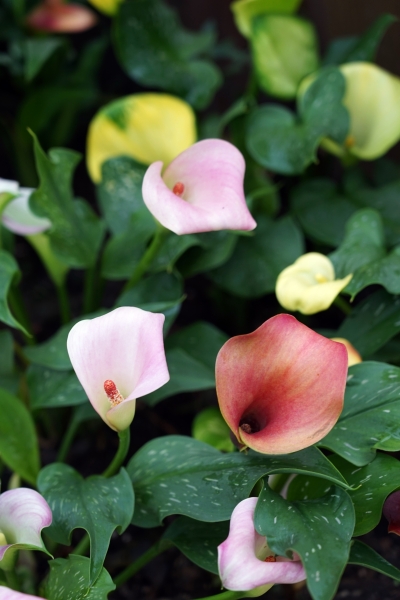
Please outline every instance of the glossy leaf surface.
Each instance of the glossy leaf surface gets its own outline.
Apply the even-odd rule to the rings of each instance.
[[[103,567],[98,577],[94,584],[90,584],[90,559],[86,557],[71,554],[67,559],[60,558],[50,561],[50,571],[46,586],[46,598],[49,600],[107,600],[109,592],[115,590],[115,585],[107,571]]]

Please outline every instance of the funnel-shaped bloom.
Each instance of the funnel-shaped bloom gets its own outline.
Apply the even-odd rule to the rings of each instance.
[[[389,495],[384,504],[383,509],[383,514],[388,522],[388,533],[395,533],[396,535],[400,535],[400,490],[398,490]]]
[[[140,93],[121,98],[108,104],[100,109],[91,122],[87,142],[87,167],[92,180],[97,183],[101,181],[101,165],[109,159],[120,156],[128,156],[143,164],[148,165],[155,161],[160,160],[167,164],[196,141],[196,133],[195,114],[190,105],[181,99],[171,95],[158,93]]]
[[[74,369],[92,405],[104,421],[114,430],[121,431],[128,428],[134,416],[136,399],[159,388],[169,380],[169,375],[164,350],[162,330],[165,317],[161,314],[157,314],[132,307],[121,307],[103,316],[78,322],[70,331],[67,342],[68,351]]]
[[[20,488],[8,491],[0,495],[0,568],[4,570],[13,569],[18,550],[23,549],[41,550],[47,552],[41,538],[41,530],[52,523],[52,514],[50,508],[44,498],[36,491],[26,488]]]
[[[347,371],[347,352],[344,345],[330,340],[316,333],[289,315],[281,314],[268,320],[252,333],[231,338],[221,349],[217,357],[216,368],[216,378],[217,392],[221,413],[239,442],[259,452],[269,454],[283,454],[297,451],[312,445],[322,439],[335,424],[342,410]]]
[[[299,560],[290,560],[285,557],[275,556],[269,548],[265,537],[258,534],[254,527],[254,512],[258,498],[251,497],[240,502],[233,511],[231,518],[229,536],[218,548],[218,566],[222,584],[226,588],[233,591],[245,591],[260,587],[258,595],[264,594],[274,583],[295,583],[307,579],[304,568]]]
[[[358,351],[355,348],[347,339],[339,337],[333,337],[335,338],[330,338],[334,341],[339,342],[345,345],[348,355],[348,365],[349,367],[359,363],[362,362],[362,358]]]
[[[333,265],[327,256],[312,251],[300,257],[291,265],[283,270],[279,275],[276,284],[276,295],[279,302],[284,308],[293,311],[298,311],[304,314],[313,314],[328,309],[340,292],[345,288],[352,278],[352,273],[341,279],[335,280],[335,273]]]
[[[151,213],[163,226],[179,235],[193,233],[228,229],[235,230],[252,230],[257,226],[247,207],[244,195],[243,184],[245,164],[242,154],[231,143],[217,139],[206,139],[195,144],[183,152],[169,164],[162,175],[163,162],[154,162],[148,169],[144,177],[142,191],[144,201]]]
[[[9,180],[0,179],[0,194],[7,192],[17,196],[6,205],[2,213],[2,222],[5,227],[14,233],[21,235],[33,235],[43,232],[50,228],[51,222],[46,218],[37,217],[31,210],[29,206],[29,200],[30,196],[34,190],[30,188],[20,188],[17,182]]]
[[[27,594],[21,593],[6,587],[0,585],[0,600],[45,600],[41,597],[34,596]]]
[[[97,17],[93,11],[79,4],[64,4],[63,0],[43,0],[28,16],[26,21],[29,27],[37,31],[60,33],[74,33],[84,31],[94,26],[97,21]]]

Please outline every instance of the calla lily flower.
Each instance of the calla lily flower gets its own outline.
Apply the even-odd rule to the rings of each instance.
[[[335,272],[332,262],[323,254],[312,252],[303,255],[295,261],[293,265],[286,268],[279,274],[276,284],[276,295],[279,302],[284,308],[293,311],[297,310],[304,314],[314,314],[329,308],[337,296],[348,284],[352,277],[352,273],[341,279],[335,280]]]
[[[145,165],[149,165],[155,161],[160,160],[167,164],[196,141],[196,116],[190,105],[181,99],[171,95],[158,93],[140,93],[118,99],[101,108],[90,123],[87,142],[87,165],[90,176],[95,183],[101,182],[101,165],[109,159],[120,156],[128,156]]]
[[[0,600],[27,600],[31,599],[32,600],[45,600],[41,597],[34,596],[27,594],[21,593],[6,587],[0,585]]]
[[[30,196],[34,190],[30,188],[20,188],[18,183],[15,181],[0,179],[0,194],[5,193],[10,193],[17,196],[6,205],[2,213],[2,222],[5,227],[14,233],[21,235],[32,235],[43,232],[50,228],[51,222],[46,218],[37,217],[30,209],[29,204],[29,200]]]
[[[67,341],[67,346],[72,365],[93,407],[104,421],[114,430],[121,431],[128,428],[134,416],[136,399],[159,388],[169,380],[169,375],[164,350],[162,330],[165,317],[161,314],[157,314],[132,307],[121,307],[103,316],[78,322],[70,331]]]
[[[221,412],[230,428],[240,443],[260,453],[273,454],[291,453],[310,446],[323,438],[335,424],[342,410],[347,372],[347,352],[344,345],[330,340],[316,333],[289,315],[281,314],[268,320],[252,333],[231,338],[220,350],[216,363],[216,378],[217,394]]]
[[[26,488],[20,488],[8,491],[0,495],[0,568],[4,570],[13,569],[18,550],[23,549],[40,550],[48,553],[41,539],[41,530],[52,523],[52,514],[50,508],[44,498],[36,491]]]
[[[237,0],[231,4],[231,9],[234,15],[236,25],[242,35],[248,38],[251,34],[251,21],[256,15],[263,14],[290,14],[296,11],[302,0]]]
[[[113,16],[117,12],[118,8],[122,1],[123,0],[88,0],[92,5],[96,7],[99,11],[109,16]]]
[[[339,337],[333,337],[335,338],[330,338],[334,341],[339,342],[345,345],[348,355],[348,365],[349,367],[362,362],[362,358],[358,351],[355,348],[347,339]]]
[[[268,546],[266,538],[258,534],[254,527],[254,513],[258,498],[251,497],[240,502],[233,511],[231,518],[229,536],[218,548],[218,566],[222,584],[226,589],[234,591],[244,591],[253,590],[252,596],[261,595],[277,583],[283,584],[288,583],[292,584],[306,579],[305,569],[299,560],[290,560],[285,557],[275,556]]]
[[[231,143],[218,139],[208,139],[196,143],[181,154],[171,162],[162,174],[163,163],[159,161],[150,165],[144,177],[142,191],[144,202],[152,214],[163,226],[179,235],[193,233],[227,229],[236,230],[252,230],[257,226],[247,207],[244,195],[243,185],[245,162],[241,153]]]
[[[58,33],[75,33],[87,30],[95,25],[97,21],[97,17],[93,11],[79,4],[67,4],[60,0],[43,0],[28,16],[26,21],[30,28],[38,31]]]
[[[388,533],[395,533],[396,535],[400,535],[400,490],[397,490],[388,496],[384,503],[383,510],[383,514],[388,522]]]

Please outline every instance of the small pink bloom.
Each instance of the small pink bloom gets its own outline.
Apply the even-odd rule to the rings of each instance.
[[[144,202],[152,214],[163,226],[179,235],[193,233],[228,229],[233,230],[252,230],[257,226],[247,207],[244,195],[243,185],[245,162],[241,153],[230,143],[217,139],[208,139],[196,143],[176,157],[166,168],[162,176],[163,163],[159,161],[150,165],[144,177],[142,190]]]
[[[16,591],[0,585],[0,600],[30,600],[28,599],[35,600],[44,600],[43,598],[22,593]]]
[[[136,398],[147,394],[159,388],[169,380],[169,375],[164,350],[162,329],[165,317],[161,314],[157,314],[132,307],[121,307],[103,316],[78,322],[70,331],[67,342],[67,347],[72,365],[92,405],[104,421],[114,430],[121,431],[129,427],[135,412]]]
[[[383,514],[388,521],[388,533],[395,533],[396,535],[400,535],[400,490],[398,490],[389,495],[384,504],[383,510]]]
[[[348,363],[347,351],[344,345],[330,340],[316,333],[289,315],[281,314],[268,320],[252,333],[232,338],[222,347],[217,357],[216,368],[217,393],[221,412],[227,423],[240,442],[258,452],[269,454],[283,454],[297,451],[312,445],[322,439],[333,427],[342,411]]]
[[[298,560],[290,560],[281,556],[274,557],[268,546],[266,538],[255,531],[254,524],[254,512],[258,499],[251,497],[240,502],[233,511],[231,518],[229,536],[218,548],[218,564],[222,585],[229,590],[236,591],[247,591],[259,587],[270,586],[277,583],[295,583],[307,579],[302,563]],[[261,589],[260,594],[267,590]]]
[[[84,31],[94,26],[97,21],[97,17],[93,11],[79,4],[64,4],[63,0],[44,0],[27,16],[27,22],[28,26],[37,31],[60,33],[74,33]]]
[[[52,514],[50,508],[44,498],[36,491],[26,488],[19,488],[7,491],[0,495],[0,568],[6,570],[13,568],[17,551],[21,549],[35,549],[47,552],[41,538],[41,530],[52,523]]]

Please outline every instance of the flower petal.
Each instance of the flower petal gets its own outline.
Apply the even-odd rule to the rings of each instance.
[[[342,279],[335,280],[334,268],[329,258],[322,254],[312,252],[299,257],[293,264],[283,270],[279,275],[276,284],[276,295],[279,302],[286,309],[300,312],[304,314],[314,314],[329,308],[337,296],[347,285],[352,277],[352,273]]]
[[[43,598],[22,593],[16,591],[0,585],[0,600],[44,600]]]
[[[34,30],[58,33],[74,33],[84,31],[94,26],[97,22],[97,17],[93,11],[81,5],[72,3],[66,4],[61,1],[58,3],[48,3],[44,1],[29,14],[26,20],[27,24]]]
[[[256,532],[254,526],[254,512],[258,499],[252,497],[240,502],[233,511],[231,518],[229,536],[218,548],[218,567],[222,583],[225,588],[235,591],[247,591],[266,584],[285,583],[295,583],[305,579],[306,575],[301,562],[278,557],[277,562],[265,562],[256,557],[256,547],[266,542],[265,538]]]
[[[195,115],[191,106],[181,99],[171,95],[158,93],[140,93],[121,98],[103,107],[96,115],[90,124],[87,142],[87,166],[92,180],[97,183],[101,181],[101,167],[104,162],[111,158],[125,155],[130,156],[139,162],[147,165],[159,160],[167,164],[171,161],[180,153],[196,141],[196,134]]]
[[[48,527],[52,521],[52,514],[49,506],[44,498],[36,491],[26,488],[20,488],[7,491],[0,495],[0,531],[4,534],[7,541],[7,546],[0,546],[0,561],[2,560],[7,549],[14,544],[25,544],[46,550],[41,538],[41,532],[44,527]]]
[[[37,217],[31,210],[29,206],[29,198],[34,190],[29,188],[20,188],[18,191],[18,197],[11,201],[5,208],[2,215],[2,222],[5,227],[14,233],[21,235],[32,235],[43,232],[51,227],[51,222],[46,218]]]
[[[90,320],[79,321],[70,331],[67,342],[68,351],[74,369],[94,408],[102,418],[112,429],[121,430],[128,426],[134,415],[134,400],[159,388],[169,380],[169,375],[165,357],[162,332],[164,316],[132,307],[121,307],[103,316]],[[104,383],[107,379],[113,381],[125,400],[113,409],[104,391]]]
[[[222,348],[217,356],[216,369],[217,394],[222,414],[239,441],[258,452],[270,454],[283,454],[297,451],[312,445],[324,437],[335,424],[342,410],[347,371],[347,352],[345,347],[316,333],[289,315],[281,314],[270,319],[252,333],[231,338]],[[243,428],[244,424],[252,430],[246,433]]]
[[[236,0],[230,5],[234,15],[236,25],[239,30],[244,36],[249,38],[251,34],[251,24],[252,20],[256,15],[268,13],[290,14],[296,11],[302,0]]]
[[[5,192],[15,194],[17,194],[19,189],[19,183],[15,181],[11,180],[8,180],[0,178],[0,193],[4,193]]]
[[[339,342],[345,345],[348,355],[348,365],[349,367],[359,363],[362,362],[362,358],[358,351],[356,349],[347,339],[339,337],[334,337],[330,339],[333,341]]]
[[[207,139],[195,144],[183,152],[169,164],[161,178],[162,162],[152,163],[146,173],[143,182],[143,200],[154,216],[163,226],[180,235],[185,234],[226,229],[239,230],[250,230],[255,228],[256,224],[247,207],[244,195],[243,184],[245,165],[242,154],[231,144],[222,140]],[[177,182],[183,183],[184,190],[180,197],[171,191]]]
[[[398,490],[389,495],[384,504],[383,509],[383,514],[388,521],[388,533],[395,533],[396,535],[400,535],[400,490]]]

